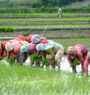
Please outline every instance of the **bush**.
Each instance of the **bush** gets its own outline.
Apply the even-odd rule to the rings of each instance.
[[[72,13],[76,13],[80,12],[84,13],[85,12],[89,13],[90,11],[90,7],[86,7],[88,8],[62,8],[62,12],[67,12]]]
[[[13,32],[13,29],[11,28],[0,28],[0,32]]]
[[[29,8],[25,7],[13,8],[5,8],[7,9],[2,8],[0,9],[0,13],[8,14],[9,13],[17,14],[20,13],[18,14],[29,13],[27,14],[36,13],[42,13],[40,12],[45,13],[54,13],[52,12],[57,13],[58,12],[58,8],[44,7],[46,6],[39,7],[39,3],[38,6],[36,4],[32,6],[36,7],[38,8]],[[62,12],[83,12],[84,13],[85,12],[90,13],[90,6],[89,6],[85,8],[62,8]]]

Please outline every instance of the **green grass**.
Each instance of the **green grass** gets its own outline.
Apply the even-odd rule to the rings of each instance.
[[[10,18],[0,18],[0,22],[10,22],[15,21],[13,22],[20,21],[79,21],[77,20],[82,21],[82,20],[85,21],[90,20],[90,18],[88,17],[86,18],[21,18],[23,19],[17,18],[18,19],[12,18],[14,19]]]
[[[76,24],[72,25],[68,25],[70,24],[66,25],[48,25],[47,28],[90,28],[90,24],[80,24],[74,25]],[[18,29],[29,28],[36,28],[34,29],[39,28],[44,28],[45,30],[46,26],[47,25],[32,25],[28,26],[26,25],[24,26],[0,26],[2,28],[9,28],[9,27],[14,29]]]
[[[90,43],[89,45],[90,38],[66,38],[62,39],[51,39],[63,45],[65,49],[66,52],[68,50],[66,49],[70,46],[73,46],[77,44],[81,44],[85,45],[90,51]]]
[[[0,67],[0,95],[89,95],[90,93],[89,89],[90,85],[90,77],[83,76],[79,76],[73,73],[63,72],[53,70],[49,70],[49,69],[45,71],[44,70],[40,68],[35,68],[37,67],[33,68],[24,66],[15,65],[9,66],[8,67],[4,65],[1,64]]]
[[[58,13],[34,13],[26,14],[25,13],[23,14],[24,13],[20,14],[12,13],[14,14],[8,13],[10,14],[5,14],[1,13],[0,16],[58,16]],[[62,13],[62,16],[72,16],[83,15],[81,16],[86,15],[90,15],[90,13]]]

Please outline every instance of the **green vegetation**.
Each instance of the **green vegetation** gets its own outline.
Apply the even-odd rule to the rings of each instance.
[[[79,28],[90,28],[90,24],[79,24],[75,25],[48,25],[47,30],[49,28],[53,28],[51,29],[56,28],[74,28],[72,29]],[[35,29],[40,29],[38,28],[43,29],[47,28],[46,27],[46,25],[32,25],[28,26],[24,25],[26,26],[1,26],[2,28],[6,28],[10,27],[14,29],[28,29],[26,28]],[[31,32],[30,31],[30,33],[31,33]]]
[[[89,89],[90,85],[90,77],[88,77],[80,75],[73,73],[61,71],[60,70],[56,71],[53,69],[51,70],[47,69],[46,71],[41,68],[37,68],[37,67],[34,68],[30,66],[26,66],[22,65],[15,63],[17,64],[8,65],[2,64],[4,63],[3,60],[5,61],[5,59],[4,59],[0,61],[0,95],[89,95],[90,93]],[[0,1],[0,26],[0,32],[4,32],[8,34],[7,32],[11,32],[12,36],[14,34],[12,33],[14,29],[24,29],[22,28],[28,29],[26,28],[37,29],[42,28],[44,31],[46,27],[46,25],[42,25],[42,22],[46,22],[46,23],[50,21],[51,22],[54,24],[54,22],[67,21],[67,23],[61,24],[52,25],[48,25],[47,28],[52,28],[50,29],[57,28],[72,28],[74,29],[79,28],[77,29],[84,28],[90,28],[90,16],[89,18],[90,12],[90,6],[89,6],[85,8],[64,8],[64,6],[63,6],[62,11],[62,18],[58,18],[58,7],[62,7],[62,5],[64,5],[70,4],[71,2],[82,1],[84,0],[30,0],[6,0],[8,2],[4,3],[1,3],[1,1],[5,1],[3,0]],[[65,38],[63,39],[50,39],[63,45],[66,53],[68,47],[74,45],[78,44],[82,44],[85,45],[90,51],[90,43],[89,45],[90,38]],[[40,61],[39,56],[35,55],[32,55],[31,57],[31,61],[32,65],[35,61]],[[27,36],[33,32],[31,29],[30,31],[26,32],[25,30],[24,35],[25,36]],[[81,24],[70,24],[69,21],[72,21],[72,23],[75,21],[82,22]],[[42,60],[42,64],[44,65],[48,65],[47,61],[46,60]],[[51,16],[51,19],[50,17],[44,18],[43,17],[41,18],[40,16]],[[25,17],[25,18],[22,16],[33,16],[34,18]],[[10,16],[13,16],[16,18],[10,18]],[[41,22],[39,24],[35,23],[35,21],[37,22]],[[8,60],[12,63],[13,59],[12,60]],[[75,60],[75,62],[76,64],[78,60]],[[6,16],[6,18],[3,18],[3,16]],[[29,22],[34,22],[34,24],[33,24]],[[19,34],[21,32],[17,32],[19,36]],[[84,22],[85,20],[86,22],[85,24]],[[26,7],[21,7],[24,6]],[[17,17],[14,16],[19,16]],[[75,16],[77,17],[72,17]]]
[[[43,58],[41,62],[43,64],[41,65],[45,65],[48,66],[49,64],[47,60]]]
[[[66,49],[70,46],[73,46],[77,44],[81,44],[85,45],[90,51],[90,43],[89,45],[90,38],[66,38],[62,39],[51,39],[63,45],[65,49],[66,52],[68,50]]]
[[[34,64],[34,62],[39,62],[41,59],[37,54],[33,54],[30,56],[31,64]]]
[[[38,13],[57,13],[58,12],[58,8],[49,7],[51,8],[43,6],[42,7],[36,8],[29,8],[25,7],[11,8],[0,8],[0,14],[25,14]],[[62,8],[62,12],[64,13],[64,12],[68,13],[66,12],[73,13],[81,13],[85,12],[86,13],[90,13],[90,7],[82,8],[73,8],[69,7],[71,8]]]
[[[42,16],[58,16],[58,13],[18,13],[20,14],[14,13],[15,14],[11,13],[7,14],[9,13],[1,13],[0,16],[34,16],[32,17],[37,16],[37,17]],[[90,15],[90,13],[67,13],[62,11],[62,16],[79,16],[77,15],[85,16]]]
[[[82,2],[85,0],[30,0],[32,1],[28,0],[0,0],[0,7],[7,7],[5,8],[9,7],[8,8],[20,6],[31,7],[40,7],[44,6],[53,7],[51,6],[56,7],[60,7],[71,4],[72,2],[76,3],[74,2]],[[86,1],[87,1],[88,0],[86,0]]]
[[[43,69],[39,68],[31,68],[28,66],[13,65],[6,67],[8,66],[2,65],[0,62],[0,95],[6,94],[11,95],[13,94],[17,95],[21,94],[20,95],[24,94],[25,95],[31,94],[32,95],[41,95],[39,94],[44,95],[89,95],[90,91],[89,90],[90,84],[89,79],[90,81],[90,77],[81,76],[73,73],[63,72],[53,70],[49,70],[49,69],[45,71]]]
[[[83,21],[81,20],[86,21],[88,20],[89,22],[90,18],[88,17],[86,18],[84,17],[80,18],[16,18],[18,19],[12,18],[14,19],[10,18],[0,18],[0,22],[10,22],[14,21],[12,22],[21,21],[79,21],[77,20]]]
[[[13,32],[13,28],[9,27],[0,27],[0,32]]]

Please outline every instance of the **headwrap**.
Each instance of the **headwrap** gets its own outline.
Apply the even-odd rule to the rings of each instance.
[[[16,45],[20,42],[17,41],[12,43],[8,42],[7,42],[5,47],[7,51],[10,51],[14,49],[15,45]]]
[[[42,44],[38,44],[36,47],[36,50],[39,51],[44,51],[44,44],[40,43]]]
[[[39,35],[35,34],[37,35],[33,35],[31,39],[32,43],[36,43],[35,44],[39,43],[41,39]]]
[[[88,59],[90,59],[90,50],[88,53]]]
[[[36,46],[37,51],[43,51],[54,47],[54,45],[50,43],[42,44],[43,43],[39,44]]]
[[[13,50],[14,46],[13,48],[13,44],[12,46],[10,42],[7,42],[5,46],[6,50],[9,51]]]
[[[73,46],[68,47],[67,53],[68,51],[68,53],[76,55],[76,51]]]
[[[22,47],[21,45],[20,51],[23,52],[29,52],[29,49],[30,45],[23,45]]]
[[[0,52],[2,52],[2,48],[1,41],[0,42]]]

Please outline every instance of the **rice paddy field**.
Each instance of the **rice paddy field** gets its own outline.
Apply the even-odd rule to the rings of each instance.
[[[90,77],[87,77],[83,75],[79,75],[74,73],[60,71],[59,69],[58,71],[52,70],[48,70],[50,69],[44,70],[40,68],[27,66],[14,65],[10,66],[5,66],[4,64],[0,64],[0,95],[89,95],[90,93],[89,87],[90,85]]]
[[[43,68],[35,67],[28,66],[22,65],[17,64],[9,65],[4,64],[5,59],[1,60],[0,61],[0,95],[90,95],[90,76],[87,76],[83,74],[80,74],[61,70],[55,71],[57,70],[51,69],[51,71],[48,67],[45,71]],[[63,24],[49,24],[47,28],[52,28],[50,29],[58,28],[62,29],[62,28],[66,29],[67,28],[71,28],[75,29],[76,28],[81,29],[85,28],[85,29],[89,28],[90,30],[90,16],[89,18],[90,13],[69,13],[65,13],[61,14],[64,16],[62,18],[58,18],[56,13],[49,14],[41,13],[35,13],[31,14],[0,14],[0,28],[5,28],[9,27],[15,29],[24,29],[22,28],[28,29],[26,28],[34,29],[43,28],[44,30],[48,22],[54,23],[57,22],[66,22]],[[86,46],[90,51],[90,39],[89,37],[81,38],[75,38],[71,37],[73,38],[63,38],[56,39],[58,38],[52,39],[51,39],[63,45],[65,49],[66,52],[69,45],[70,46],[78,44],[82,44]],[[76,21],[81,22],[81,24],[73,23]],[[35,22],[34,24],[30,24],[31,22]],[[43,24],[42,26],[42,22],[45,22],[44,26]],[[29,16],[33,16],[35,18],[33,18]],[[26,22],[29,22],[29,24],[27,23],[26,25]],[[25,18],[21,18],[24,17],[25,15]],[[23,22],[24,24],[20,23]],[[72,24],[70,23],[71,21],[72,23]],[[7,37],[9,37],[8,34]],[[44,17],[39,17],[42,16]],[[14,23],[17,22],[16,24]],[[19,31],[18,34],[19,36]],[[12,35],[13,37],[13,32]],[[51,19],[50,17],[51,15]],[[37,25],[36,23],[37,21]],[[26,32],[25,30],[24,32]],[[46,16],[48,17],[45,17]],[[86,22],[88,23],[85,23]],[[55,32],[56,34],[56,31]]]

